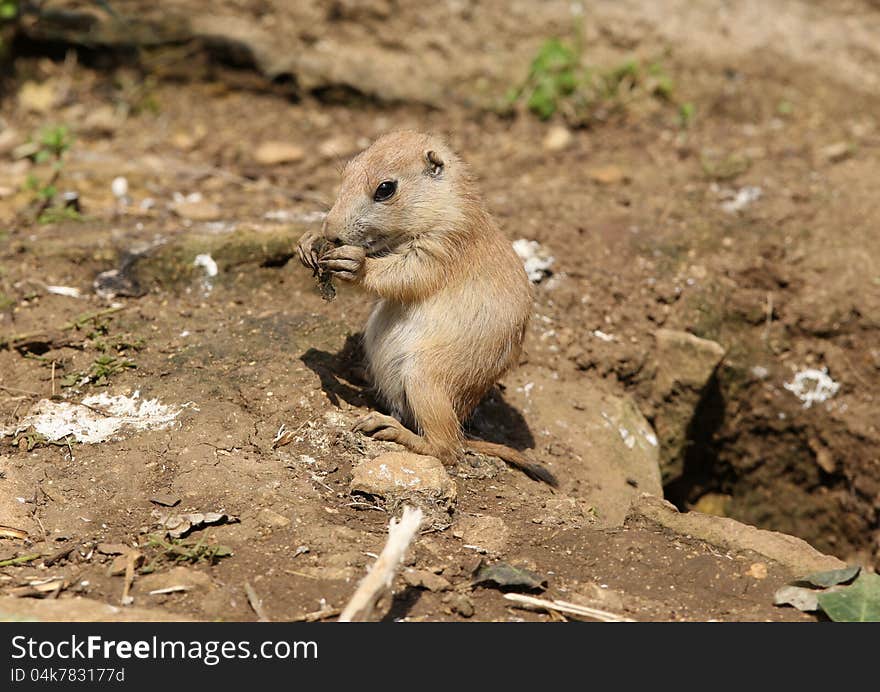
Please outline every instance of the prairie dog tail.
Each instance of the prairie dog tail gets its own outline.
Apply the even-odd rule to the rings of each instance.
[[[468,439],[464,443],[466,449],[479,453],[499,458],[509,465],[522,471],[532,479],[546,483],[552,487],[558,487],[558,482],[555,476],[545,466],[530,460],[523,454],[505,445],[480,440]]]

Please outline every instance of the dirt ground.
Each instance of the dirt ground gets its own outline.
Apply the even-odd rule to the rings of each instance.
[[[342,163],[384,131],[407,128],[442,132],[475,170],[488,206],[509,238],[536,240],[553,260],[552,273],[535,286],[535,310],[521,362],[480,409],[471,425],[545,462],[561,480],[558,492],[482,458],[450,469],[459,491],[453,513],[421,534],[396,588],[389,619],[553,620],[550,615],[512,608],[499,591],[470,583],[480,561],[525,565],[548,580],[544,596],[586,604],[639,620],[814,620],[793,609],[773,607],[773,592],[798,570],[783,560],[680,533],[647,519],[617,498],[643,490],[633,478],[598,476],[579,392],[594,402],[629,402],[658,427],[670,403],[657,394],[657,329],[681,330],[723,346],[725,358],[696,400],[681,450],[659,450],[666,498],[679,506],[802,537],[822,552],[871,567],[880,557],[880,467],[876,393],[880,384],[880,202],[877,197],[880,94],[770,49],[735,57],[706,53],[705,35],[689,53],[661,35],[641,44],[616,24],[598,22],[596,55],[659,53],[675,85],[673,104],[647,98],[588,128],[567,128],[559,118],[543,122],[526,112],[503,114],[459,100],[433,104],[341,90],[303,90],[198,52],[192,70],[154,78],[99,50],[67,51],[56,44],[23,43],[0,104],[0,363],[0,426],[13,430],[39,400],[78,401],[91,394],[133,395],[181,409],[172,425],[94,444],[49,444],[32,435],[0,437],[0,524],[26,531],[29,539],[0,538],[0,560],[39,555],[0,569],[0,596],[82,597],[118,607],[123,596],[125,555],[143,553],[130,594],[145,618],[256,619],[244,585],[254,587],[270,620],[290,620],[343,605],[385,541],[391,507],[348,491],[354,466],[395,446],[358,437],[348,427],[373,404],[357,374],[356,337],[371,307],[365,297],[345,288],[333,303],[322,301],[308,272],[291,259],[294,243],[332,203]],[[83,218],[39,223],[26,215],[34,196],[26,177],[52,172],[15,149],[48,124],[67,124],[75,135],[57,187],[78,192]],[[155,513],[226,513],[231,521],[193,530],[179,547],[161,538]],[[839,388],[827,401],[807,407],[785,385],[806,368],[824,368]],[[373,29],[388,46],[400,29],[370,15],[343,19]],[[116,268],[124,276],[112,298],[95,294],[95,276]],[[803,3],[831,27],[839,27],[840,7]],[[468,42],[455,24],[433,26],[434,41]],[[542,35],[504,68],[522,76]],[[277,141],[295,147],[271,163],[260,147]],[[361,37],[330,23],[317,30],[340,42]],[[2,599],[4,617],[29,617],[29,606]],[[880,21],[876,3],[850,3],[868,22]],[[23,96],[33,84],[51,84],[46,103]],[[499,41],[514,41],[525,29],[499,24]],[[203,253],[218,263],[214,278],[193,261]],[[467,24],[478,34],[492,17],[490,11]],[[273,445],[281,427],[293,433],[285,446]],[[77,297],[51,292],[54,285],[80,289]],[[555,14],[539,27],[561,31]],[[681,104],[693,104],[694,116],[683,121]],[[33,589],[52,576],[52,591]],[[217,545],[232,550],[209,559]]]

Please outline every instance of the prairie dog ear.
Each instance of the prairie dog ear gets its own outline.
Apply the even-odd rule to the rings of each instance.
[[[427,163],[426,173],[432,177],[438,177],[442,174],[445,164],[441,156],[436,151],[428,150],[425,155],[426,165]]]

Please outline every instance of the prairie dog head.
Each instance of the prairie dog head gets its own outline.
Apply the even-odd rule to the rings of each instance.
[[[426,234],[441,235],[454,233],[461,227],[465,214],[465,200],[470,198],[470,181],[465,165],[439,136],[410,131],[399,131],[382,136],[345,166],[338,196],[325,221],[323,231],[324,237],[334,243],[360,246],[375,254],[390,251],[408,241]]]

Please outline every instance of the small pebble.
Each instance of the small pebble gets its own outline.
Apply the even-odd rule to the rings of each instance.
[[[124,177],[120,176],[115,178],[114,178],[111,184],[111,189],[113,194],[117,199],[121,199],[127,196],[128,192],[128,180]]]

